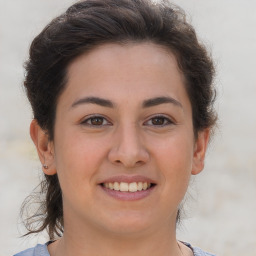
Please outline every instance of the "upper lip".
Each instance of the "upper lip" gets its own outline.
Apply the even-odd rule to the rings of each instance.
[[[136,182],[145,182],[149,183],[156,184],[156,183],[157,182],[152,179],[145,176],[139,175],[116,175],[118,176],[113,176],[103,180],[100,184],[104,183],[123,182],[129,183]]]

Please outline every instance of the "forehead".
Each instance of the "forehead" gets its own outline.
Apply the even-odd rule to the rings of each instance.
[[[183,75],[178,66],[175,55],[171,51],[164,47],[153,43],[131,43],[127,44],[107,44],[99,46],[75,59],[68,67],[67,91],[69,96],[74,98],[83,94],[93,96],[96,94],[101,97],[115,98],[116,95],[119,98],[140,98],[138,97],[151,98],[157,96],[163,96],[166,94],[171,94],[177,98],[182,97],[182,94],[186,94]]]
[[[107,64],[108,65],[110,61],[122,60],[126,60],[126,64],[131,63],[135,68],[136,64],[143,64],[146,68],[147,64],[152,64],[154,63],[158,65],[164,62],[172,63],[174,65],[179,69],[177,65],[176,58],[174,54],[170,49],[165,46],[161,45],[149,41],[147,42],[137,42],[115,43],[108,43],[96,46],[75,58],[69,65],[69,73],[71,73],[74,65],[76,69],[78,63],[86,63],[92,65],[95,63],[102,65]],[[137,60],[140,59],[140,62]],[[148,61],[150,59],[150,63]]]

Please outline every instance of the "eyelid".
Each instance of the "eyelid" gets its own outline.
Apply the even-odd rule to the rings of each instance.
[[[86,126],[97,127],[95,128],[109,125],[113,125],[112,124],[109,120],[109,119],[104,116],[100,114],[93,114],[89,115],[83,118],[80,122],[81,126],[82,125]],[[87,123],[90,119],[94,119],[92,118],[101,118],[106,121],[107,121],[107,124],[97,125],[95,125]]]
[[[81,125],[94,127],[99,128],[103,126],[107,126],[112,125],[112,122],[108,118],[101,114],[92,114],[85,117],[79,122]],[[172,118],[169,116],[164,115],[166,114],[157,114],[152,116],[151,116],[142,124],[145,125],[146,125],[158,127],[163,127],[168,125],[172,125],[176,124],[176,121]],[[103,122],[107,122],[100,125],[95,125],[88,123],[87,123],[90,119],[94,119],[92,118],[102,118],[103,120]],[[151,121],[155,118],[158,118],[165,119],[165,123],[162,125],[146,124]]]
[[[149,122],[150,121],[155,118],[159,118],[167,120],[167,123],[162,125],[157,125],[151,124],[148,126],[163,127],[168,125],[172,125],[176,124],[175,120],[169,116],[167,116],[163,114],[157,114],[155,115],[154,115],[148,118],[147,121],[146,121],[142,124],[145,124]]]

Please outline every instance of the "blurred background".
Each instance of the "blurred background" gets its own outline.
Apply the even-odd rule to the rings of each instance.
[[[256,81],[256,1],[248,0],[175,0],[174,2],[183,8],[188,15],[189,20],[197,30],[200,40],[204,42],[211,51],[217,67],[216,83],[218,90],[218,99],[216,105],[219,115],[219,127],[208,151],[205,170],[192,180],[187,198],[185,218],[178,229],[178,238],[222,256],[239,256],[243,255],[252,256],[256,255]],[[33,246],[38,242],[46,242],[48,237],[20,238],[23,229],[19,219],[19,212],[22,201],[33,189],[37,185],[41,167],[29,136],[29,126],[32,116],[31,111],[22,88],[22,81],[24,76],[23,63],[26,59],[31,41],[51,19],[61,13],[74,1],[68,0],[14,0],[10,1],[0,0],[0,256],[13,254],[26,248]]]

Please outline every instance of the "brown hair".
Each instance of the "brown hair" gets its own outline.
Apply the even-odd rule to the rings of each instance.
[[[25,64],[26,72],[24,84],[28,98],[31,104],[34,116],[41,128],[47,131],[50,140],[54,139],[54,130],[55,114],[59,96],[65,88],[67,77],[67,70],[70,62],[83,53],[90,50],[99,45],[107,43],[151,42],[165,47],[175,54],[180,69],[184,75],[186,89],[192,106],[193,124],[195,137],[200,130],[213,127],[216,121],[216,116],[213,106],[215,95],[215,90],[213,86],[214,68],[212,61],[203,45],[199,43],[193,27],[187,23],[184,12],[165,0],[156,2],[149,0],[85,0],[74,4],[63,14],[51,21],[33,41],[31,45],[29,59]],[[62,202],[62,195],[57,175],[49,176],[45,175],[40,187],[40,193],[45,196],[45,200],[39,201],[38,211],[33,215],[28,217],[25,222],[29,234],[40,232],[47,228],[51,240],[56,235],[61,236],[64,228]],[[24,201],[23,214],[26,205],[30,202]]]

